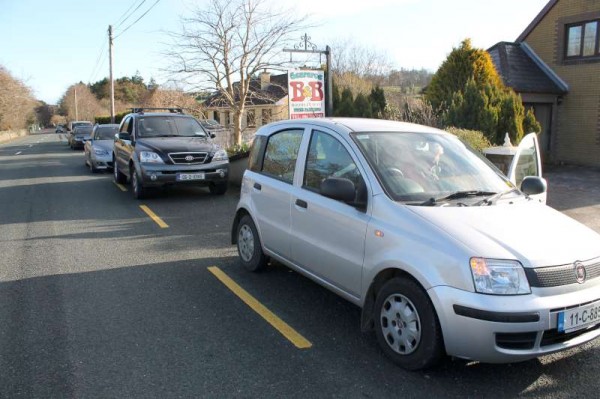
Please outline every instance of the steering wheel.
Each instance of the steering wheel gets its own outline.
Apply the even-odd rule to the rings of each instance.
[[[385,168],[384,173],[393,177],[400,177],[404,178],[404,176],[403,172],[399,169],[395,167],[390,167],[386,169]]]

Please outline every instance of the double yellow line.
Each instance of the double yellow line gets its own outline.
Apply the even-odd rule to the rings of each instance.
[[[217,267],[209,267],[208,270],[228,288],[252,309],[262,317],[287,339],[299,349],[307,349],[312,347],[312,343],[305,338],[286,323],[257,300],[222,271],[222,270]]]

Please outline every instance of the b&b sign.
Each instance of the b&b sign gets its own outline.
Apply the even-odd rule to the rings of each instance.
[[[288,70],[288,92],[289,114],[289,119],[296,119],[316,117],[325,117],[324,80],[324,71]]]

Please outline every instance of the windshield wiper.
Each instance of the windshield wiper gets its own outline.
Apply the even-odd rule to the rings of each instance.
[[[457,199],[480,196],[496,195],[498,193],[494,192],[477,190],[465,190],[463,191],[458,191],[450,194],[443,197],[437,198],[432,197],[429,199],[419,204],[421,206],[435,206],[440,202]]]
[[[516,189],[514,188],[509,190],[498,193],[495,194],[490,197],[482,199],[483,200],[476,202],[478,203],[473,204],[473,206],[492,205],[498,200],[506,194],[514,192]]]

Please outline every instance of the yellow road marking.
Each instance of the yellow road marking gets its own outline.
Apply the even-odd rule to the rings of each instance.
[[[312,343],[306,339],[257,300],[240,286],[221,270],[217,267],[208,267],[208,270],[245,303],[263,318],[299,349],[307,349],[312,347]]]
[[[114,182],[114,179],[113,182],[121,191],[126,192],[127,190],[127,188],[121,184]]]
[[[140,208],[155,222],[162,228],[167,228],[169,227],[164,221],[145,205],[140,205]]]

